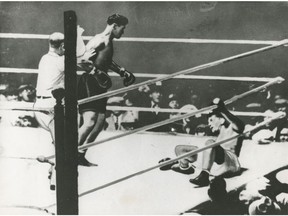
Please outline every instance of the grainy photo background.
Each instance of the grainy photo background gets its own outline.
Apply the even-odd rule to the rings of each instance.
[[[64,11],[71,10],[76,12],[78,24],[85,29],[83,36],[93,36],[103,31],[108,16],[117,12],[129,18],[129,22],[121,39],[114,41],[114,60],[136,75],[138,83],[155,78],[155,75],[166,75],[266,46],[260,41],[280,41],[288,38],[288,2],[195,2],[191,1],[179,2],[168,1],[156,2],[83,1],[31,2],[27,1],[11,2],[0,2],[0,33],[44,35],[64,31]],[[39,163],[34,160],[37,156],[54,154],[53,146],[49,134],[41,128],[10,127],[15,117],[9,112],[1,112],[0,133],[0,156],[4,156],[0,162],[0,205],[19,207],[18,209],[0,210],[0,214],[34,214],[55,212],[55,207],[48,206],[55,202],[55,191],[50,191],[47,177],[48,165]],[[138,178],[119,183],[116,187],[106,188],[94,194],[90,194],[79,199],[80,214],[179,214],[208,199],[207,188],[192,188],[188,176],[180,176],[161,172],[157,169]],[[174,157],[174,147],[179,144],[199,142],[204,143],[200,138],[194,137],[194,141],[186,135],[172,136],[141,133],[125,137],[119,141],[115,141],[89,149],[86,156],[100,164],[98,168],[79,168],[79,192],[86,191],[108,182],[156,164],[161,159],[168,156]],[[196,72],[192,75],[240,77],[282,77],[286,80],[282,84],[269,87],[269,91],[262,91],[229,105],[229,110],[240,111],[250,111],[248,104],[263,104],[262,108],[253,111],[265,111],[270,105],[271,100],[276,94],[288,99],[287,89],[288,47],[283,46],[278,48]],[[36,88],[37,72],[20,73],[13,69],[37,69],[40,59],[48,50],[48,39],[5,38],[0,37],[0,93],[6,89],[18,89],[26,85]],[[207,107],[216,96],[225,100],[263,84],[255,81],[230,81],[202,79],[180,79],[176,78],[157,83],[161,87],[164,102],[168,103],[169,95],[176,94],[181,105],[192,103],[192,95],[197,95],[196,108]],[[233,43],[200,43],[178,42],[183,39],[201,39],[229,40]],[[273,164],[278,168],[286,163],[282,158],[283,150],[279,144],[273,151],[273,156],[281,162]],[[123,87],[122,80],[117,76],[112,76],[112,91]],[[256,119],[242,116],[241,119],[247,123],[254,124]],[[177,42],[152,42],[160,38],[178,40]],[[259,159],[259,163],[266,162],[266,156],[272,157],[266,151]],[[99,135],[99,140],[113,135],[106,131]],[[207,124],[207,119],[203,117],[198,123]],[[255,151],[254,147],[249,146],[245,151]],[[252,160],[247,155],[241,159]],[[13,68],[9,72],[4,68]],[[245,178],[238,182],[245,183]],[[255,44],[244,43],[254,41]],[[137,99],[136,90],[132,90],[135,94]]]

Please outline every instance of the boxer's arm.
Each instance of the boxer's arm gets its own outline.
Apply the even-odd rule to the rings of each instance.
[[[86,50],[96,50],[96,51],[100,49],[100,47],[105,46],[105,42],[104,38],[97,35],[95,36],[88,42],[86,46]]]
[[[111,64],[109,68],[113,71],[120,75],[122,77],[123,77],[126,70],[125,68],[120,66],[115,62],[112,60]]]
[[[225,119],[225,120],[229,122],[235,132],[236,131],[238,133],[242,133],[244,131],[245,125],[241,120],[230,112],[229,111],[226,107],[224,103],[221,99],[217,98],[216,97],[213,101],[214,104],[218,106],[217,107],[218,110],[222,115]]]
[[[81,29],[80,29],[78,34],[77,41],[77,66],[86,71],[90,71],[93,69],[94,65],[92,60],[90,59],[93,58],[96,54],[97,56],[97,50],[101,47],[104,42],[101,38],[96,36],[89,41],[86,46],[86,48],[84,42],[80,40],[78,42],[78,38],[82,37],[81,34]],[[83,47],[84,44],[84,49]]]
[[[224,117],[232,126],[233,130],[237,132],[238,133],[242,133],[244,131],[245,125],[239,118],[235,116],[230,112],[226,109],[226,111],[222,112],[221,112]]]
[[[77,58],[79,58],[83,56],[86,51],[86,49],[84,41],[82,37],[82,35],[84,31],[84,29],[78,25],[77,28],[77,34],[76,49],[76,54]]]
[[[127,71],[126,69],[120,66],[112,60],[111,64],[109,68],[120,75],[122,78],[123,76],[123,82],[124,86],[128,86],[133,84],[134,83],[136,79],[132,72]]]
[[[76,50],[76,54],[78,62],[89,61],[90,58],[96,54],[96,49],[90,48],[86,48],[84,41],[82,37],[82,35],[84,31],[84,29],[78,25],[77,28],[77,33]],[[94,46],[97,46],[97,44],[94,44]]]

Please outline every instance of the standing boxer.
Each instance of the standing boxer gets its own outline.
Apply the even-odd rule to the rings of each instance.
[[[90,64],[85,62],[78,64],[81,67],[86,71],[80,78],[78,86],[78,99],[81,99],[105,93],[111,87],[112,83],[108,73],[109,69],[117,73],[123,78],[123,82],[126,87],[134,83],[135,79],[134,75],[118,65],[113,60],[113,55],[114,51],[113,46],[113,40],[121,38],[125,28],[128,23],[128,19],[124,16],[118,14],[114,14],[108,17],[106,29],[101,33],[94,36],[86,45],[86,52],[90,50],[95,50],[96,54],[90,59],[93,63],[92,68]],[[107,102],[107,98],[98,100],[79,105],[79,111],[83,119],[83,123],[79,129],[79,145],[92,142],[95,140],[103,128],[105,121],[105,114]],[[89,166],[93,165],[84,158],[85,150],[79,156],[79,161],[84,165]]]

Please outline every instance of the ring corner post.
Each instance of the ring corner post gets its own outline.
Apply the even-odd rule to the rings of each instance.
[[[65,99],[64,131],[64,139],[62,151],[59,156],[61,157],[61,164],[56,164],[56,177],[57,215],[79,215],[78,198],[78,139],[77,106],[77,70],[76,51],[77,29],[77,19],[75,11],[64,11],[64,35],[65,55],[65,94],[64,101]]]

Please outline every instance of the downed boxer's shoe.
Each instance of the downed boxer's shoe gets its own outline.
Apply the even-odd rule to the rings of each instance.
[[[189,183],[195,184],[201,187],[208,186],[210,184],[209,177],[209,173],[206,171],[201,171],[201,172],[196,178],[188,180],[191,182]]]

